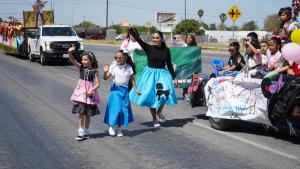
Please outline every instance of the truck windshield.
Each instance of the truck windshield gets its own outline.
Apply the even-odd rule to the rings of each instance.
[[[76,35],[72,28],[70,27],[44,27],[42,32],[42,36],[76,36]]]

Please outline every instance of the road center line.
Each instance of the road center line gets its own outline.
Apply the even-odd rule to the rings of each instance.
[[[196,126],[204,128],[212,131],[229,137],[234,139],[251,145],[257,147],[271,152],[291,159],[298,160],[298,157],[279,151],[273,149],[259,144],[245,139],[241,138],[225,132],[214,129],[208,126],[206,126],[200,123],[194,122],[191,123],[195,125],[196,125]]]

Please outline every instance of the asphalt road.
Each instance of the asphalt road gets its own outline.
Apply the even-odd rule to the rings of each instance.
[[[0,58],[0,115],[1,119],[0,126],[0,168],[28,168],[32,169],[39,168],[87,168],[116,169],[120,168],[125,169],[130,168],[135,169],[146,168],[179,169],[183,168],[208,169],[296,169],[300,168],[300,153],[299,138],[292,137],[269,130],[260,125],[245,123],[239,123],[230,131],[223,132],[212,129],[205,115],[205,108],[198,108],[192,109],[189,104],[182,101],[181,90],[177,89],[179,103],[174,107],[167,107],[164,114],[168,120],[160,129],[152,128],[151,115],[147,108],[132,105],[135,120],[124,132],[124,137],[112,137],[107,135],[107,127],[103,122],[106,103],[111,81],[101,80],[101,86],[99,90],[101,102],[99,107],[102,112],[100,116],[92,117],[90,130],[91,138],[79,143],[75,139],[77,132],[77,116],[71,113],[72,104],[69,99],[78,78],[78,73],[72,65],[58,65],[42,66],[38,63],[34,63],[1,53]],[[86,45],[87,49],[95,52],[100,66],[106,63],[111,63],[117,47],[93,46]],[[211,72],[209,60],[215,57],[226,59],[226,54],[207,53],[203,52],[203,73]]]

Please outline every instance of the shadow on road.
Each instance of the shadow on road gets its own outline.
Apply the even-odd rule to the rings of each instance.
[[[125,135],[123,136],[127,137],[125,136],[130,137],[134,137],[141,134],[148,132],[155,132],[161,129],[157,128],[146,128],[148,129],[143,129],[130,131],[126,131],[126,134],[124,131]]]
[[[189,122],[193,122],[194,118],[187,118],[183,119],[177,119],[167,120],[166,122],[162,123],[161,124],[162,127],[182,127],[188,123]],[[153,123],[151,122],[144,122],[139,124],[149,127],[153,127]]]
[[[259,135],[264,136],[271,137],[285,141],[291,142],[291,143],[300,145],[300,137],[298,136],[290,136],[288,132],[278,131],[271,127],[267,127],[261,124],[254,123],[242,121],[238,121],[235,123],[235,127],[234,127],[230,130],[227,132],[232,132],[245,133],[255,135]]]
[[[206,114],[201,114],[193,116],[198,119],[207,120],[209,120],[209,118],[210,117],[206,116]]]
[[[91,139],[96,138],[103,138],[107,136],[109,136],[107,132],[103,132],[105,133],[101,133],[89,134],[89,135]]]
[[[194,118],[185,118],[183,119],[176,119],[168,120],[165,122],[160,124],[164,127],[182,127],[188,123],[191,122],[195,121],[194,120]]]

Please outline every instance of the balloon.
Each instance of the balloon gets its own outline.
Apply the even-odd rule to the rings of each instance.
[[[271,81],[276,79],[280,74],[279,73],[275,71],[273,71],[269,72],[268,74],[266,74],[264,78],[267,78],[271,80]]]
[[[291,35],[291,40],[292,42],[297,44],[300,45],[300,29],[297,29],[293,31]]]
[[[300,59],[293,62],[297,63],[299,66],[300,64]]]
[[[297,18],[298,24],[298,28],[300,25],[300,14]]]
[[[291,61],[295,61],[300,60],[300,45],[299,45],[295,43],[287,43],[289,44],[285,44],[282,49],[282,55],[286,60]]]

